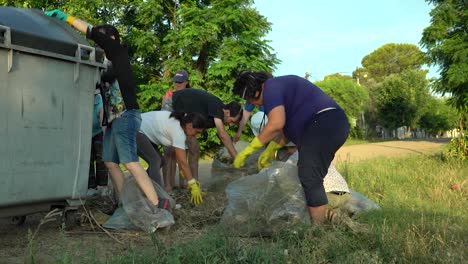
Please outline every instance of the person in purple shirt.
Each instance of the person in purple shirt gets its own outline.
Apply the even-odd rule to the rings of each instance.
[[[290,141],[296,144],[299,152],[298,175],[305,194],[309,214],[314,224],[322,224],[325,219],[327,199],[323,184],[323,179],[338,149],[343,145],[349,134],[349,123],[343,110],[333,99],[312,83],[305,79],[294,75],[289,75],[272,78],[267,72],[243,72],[237,78],[234,84],[233,93],[240,96],[249,103],[258,106],[263,105],[265,112],[268,116],[268,122],[260,134],[242,151],[238,155],[234,161],[234,167],[238,168],[243,166],[246,158],[267,144],[269,144],[258,160],[259,170],[269,165],[269,160],[273,160],[276,151]]]

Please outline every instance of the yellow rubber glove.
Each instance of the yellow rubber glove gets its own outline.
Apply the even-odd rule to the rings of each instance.
[[[235,168],[239,168],[244,166],[244,163],[247,158],[258,150],[264,146],[256,136],[251,143],[243,150],[237,155],[233,163],[233,165]]]
[[[202,197],[203,193],[200,188],[199,186],[199,182],[197,180],[193,179],[192,179],[188,181],[188,188],[190,189],[191,195],[191,199],[190,199],[193,204],[198,205],[202,203],[203,202],[203,198]]]
[[[270,165],[269,161],[272,160],[276,159],[275,158],[276,151],[282,147],[281,145],[274,141],[271,141],[268,145],[267,147],[260,156],[258,160],[258,169],[261,170],[261,169],[269,166]]]

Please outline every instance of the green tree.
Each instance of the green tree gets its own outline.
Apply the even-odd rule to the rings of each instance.
[[[440,77],[436,82],[435,89],[443,94],[447,94],[451,95],[451,102],[460,111],[460,118],[458,124],[461,131],[460,137],[452,140],[451,147],[452,145],[451,153],[455,156],[463,158],[468,157],[468,135],[466,132],[466,126],[468,122],[468,21],[468,2],[464,0],[425,0],[429,3],[435,5],[431,12],[431,23],[428,27],[424,29],[421,41],[422,46],[427,48],[427,53],[431,57],[433,64],[438,65],[440,69]]]
[[[122,1],[106,0],[83,1],[43,0],[22,0],[18,1],[0,0],[0,4],[20,7],[52,9],[59,8],[92,24],[109,23],[119,28],[123,41],[128,45],[133,60],[132,65],[139,85],[138,97],[142,111],[160,109],[162,95],[173,87],[171,79],[176,70],[185,69],[190,73],[190,86],[205,89],[213,93],[226,102],[232,100],[231,88],[234,80],[240,71],[249,69],[272,72],[280,61],[276,56],[265,37],[271,29],[271,23],[252,6],[253,0],[126,0]],[[208,142],[202,142],[202,148],[211,148],[220,144],[214,131],[209,131]]]
[[[438,98],[431,96],[428,101],[425,113],[424,113],[419,121],[419,127],[425,129],[430,135],[435,136],[440,136],[444,132],[456,128],[458,118],[459,118],[458,114],[456,110],[453,106],[449,105],[446,99],[442,98]]]
[[[327,78],[323,81],[319,81],[315,83],[320,88],[329,95],[342,107],[345,112],[352,127],[354,127],[356,123],[356,120],[358,120],[365,109],[369,99],[367,92],[364,88],[353,81],[351,77],[345,78],[335,76],[333,77]]]
[[[399,44],[393,43],[389,43],[380,47],[364,57],[361,62],[364,68],[365,69],[356,70],[356,74],[363,73],[360,75],[368,74],[370,78],[372,78],[380,82],[387,76],[394,74],[401,73],[406,70],[411,69],[421,69],[421,67],[429,62],[426,56],[416,45],[403,43]]]
[[[429,97],[428,82],[426,78],[426,72],[419,70],[407,70],[400,74],[394,74],[385,78],[384,81],[378,84],[375,90],[376,94],[376,104],[377,114],[379,118],[380,124],[389,129],[395,129],[401,126],[406,126],[411,128],[415,128],[420,118],[424,112],[424,105],[426,104]]]

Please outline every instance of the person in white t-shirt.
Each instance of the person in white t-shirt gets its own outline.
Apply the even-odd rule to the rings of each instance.
[[[166,147],[173,147],[175,150],[176,159],[180,169],[188,183],[188,186],[191,192],[191,202],[197,205],[202,202],[202,193],[200,189],[198,181],[194,178],[187,161],[186,150],[186,140],[190,137],[194,137],[203,132],[206,126],[206,119],[200,113],[190,113],[159,111],[152,111],[141,114],[142,121],[140,131],[137,136],[137,154],[148,163],[148,173],[151,179],[162,186],[160,169],[162,164],[163,159],[159,149],[159,145]]]

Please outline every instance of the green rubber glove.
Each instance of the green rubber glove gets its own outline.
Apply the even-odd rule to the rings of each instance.
[[[68,17],[68,15],[62,11],[58,9],[53,9],[55,10],[46,11],[44,12],[46,16],[54,17],[62,21],[66,21]]]
[[[260,156],[258,160],[258,169],[260,170],[270,165],[269,161],[272,160],[276,159],[275,158],[276,151],[282,147],[281,145],[274,141],[271,141],[268,145],[267,147]]]
[[[258,150],[264,146],[256,136],[251,143],[243,150],[237,155],[233,163],[233,165],[235,168],[239,168],[244,166],[245,161],[250,155],[254,153]]]
[[[191,199],[190,199],[193,204],[198,205],[202,203],[203,201],[203,193],[200,188],[199,186],[199,182],[197,180],[193,179],[192,179],[188,181],[188,187],[191,193]]]

